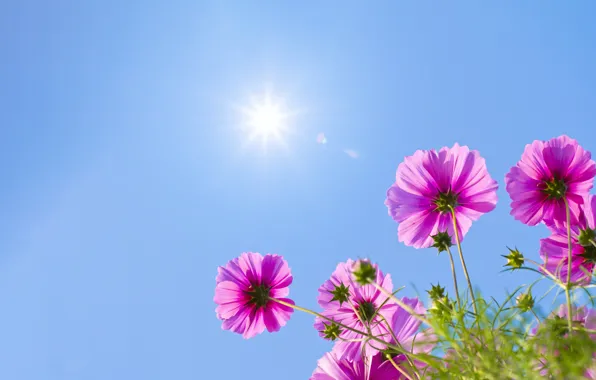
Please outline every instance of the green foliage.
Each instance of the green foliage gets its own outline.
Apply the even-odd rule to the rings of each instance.
[[[416,359],[427,363],[428,367],[422,372],[412,374],[412,379],[480,379],[484,380],[519,379],[586,379],[587,370],[594,368],[593,354],[596,350],[596,342],[593,333],[584,329],[581,323],[575,323],[570,332],[566,318],[552,315],[540,320],[532,310],[534,299],[529,291],[520,292],[521,288],[507,298],[505,303],[499,304],[494,300],[487,301],[480,295],[476,295],[478,314],[474,315],[468,312],[470,304],[465,302],[459,307],[445,296],[439,297],[433,300],[433,307],[429,310],[426,328],[434,334],[436,345],[431,355],[411,355]],[[520,299],[527,303],[532,303],[532,307],[520,307]]]

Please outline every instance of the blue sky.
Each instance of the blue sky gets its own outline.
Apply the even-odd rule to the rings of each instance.
[[[281,333],[261,335],[249,341],[221,329],[212,302],[216,268],[244,251],[278,252],[288,259],[295,278],[291,293],[297,304],[315,308],[317,289],[341,260],[368,255],[392,275],[395,286],[408,285],[405,294],[414,295],[413,283],[422,292],[432,282],[451,283],[447,256],[402,246],[383,202],[400,160],[418,149],[438,148],[458,141],[482,152],[492,176],[501,183],[498,208],[473,226],[463,246],[473,281],[485,294],[503,298],[504,290],[533,279],[528,274],[500,275],[506,245],[517,247],[537,259],[538,238],[546,236],[544,228],[529,228],[511,219],[502,177],[518,159],[526,143],[567,133],[588,149],[596,151],[596,27],[593,22],[596,4],[589,1],[456,1],[303,2],[259,1],[108,1],[8,1],[0,3],[0,210],[0,358],[0,379],[306,379],[329,346],[318,338],[309,316],[296,313]],[[272,143],[265,153],[237,128],[242,119],[236,108],[267,88],[286,99],[288,106],[298,111],[284,146]],[[324,147],[314,142],[318,132],[326,133],[329,143]],[[347,147],[361,153],[355,160],[342,152]]]

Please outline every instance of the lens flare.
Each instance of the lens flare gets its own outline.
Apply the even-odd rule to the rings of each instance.
[[[350,157],[354,159],[357,159],[359,157],[359,153],[354,150],[350,149],[344,149],[344,153],[345,153]]]
[[[327,142],[327,140],[325,134],[321,132],[321,133],[318,134],[316,140],[318,144],[326,144]]]

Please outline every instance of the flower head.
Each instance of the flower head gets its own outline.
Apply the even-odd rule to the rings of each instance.
[[[343,358],[332,352],[326,354],[318,361],[318,365],[309,380],[397,380],[405,378],[397,369],[393,367],[392,363],[384,358],[383,354],[379,353],[372,356],[364,358],[360,355],[352,359]]]
[[[596,175],[596,164],[591,158],[591,154],[583,149],[575,140],[563,135],[545,142],[537,140],[527,145],[520,161],[510,171],[505,177],[506,189],[512,199],[511,206],[511,214],[518,220],[529,225],[536,225],[542,221],[549,225],[555,224],[559,226],[566,222],[565,200],[569,203],[571,220],[575,221],[579,215],[584,196],[588,194],[593,185],[593,180]]]
[[[453,227],[452,210],[455,212],[459,236],[462,240],[473,222],[483,214],[493,210],[496,206],[497,196],[496,192],[498,185],[490,176],[486,168],[485,161],[477,151],[472,151],[467,147],[456,144],[451,148],[444,147],[438,152],[434,150],[426,151],[419,150],[404,160],[398,167],[396,175],[396,182],[388,189],[385,203],[392,218],[399,223],[398,230],[398,239],[407,245],[417,248],[427,248],[433,245],[433,236],[445,231],[449,236],[455,236]]]
[[[348,261],[339,264],[329,280],[325,281],[319,289],[318,303],[323,308],[322,315],[332,320],[360,331],[367,332],[369,328],[373,335],[389,340],[389,334],[386,324],[382,323],[383,319],[390,321],[396,306],[392,301],[372,284],[364,285],[358,284],[353,274],[354,269],[359,269],[361,262]],[[346,329],[342,329],[333,351],[338,357],[352,359],[360,355],[363,346],[370,356],[377,351],[365,342],[362,335]],[[375,275],[374,282],[392,293],[393,287],[390,275],[386,275],[378,269],[376,264],[367,263],[374,269]],[[330,321],[322,318],[316,318],[315,327],[323,338],[326,334]],[[349,289],[346,299],[338,300],[336,295],[340,289]],[[375,346],[382,348],[380,343],[375,342]]]
[[[269,254],[262,256],[261,254],[248,252],[230,261],[223,267],[218,268],[214,301],[217,305],[216,312],[218,318],[223,321],[222,328],[241,334],[247,339],[261,333],[266,329],[270,332],[278,331],[289,319],[294,309],[271,300],[271,297],[293,305],[293,300],[285,298],[289,293],[289,286],[293,279],[287,263],[281,256]]]
[[[571,281],[586,284],[590,282],[594,268],[596,264],[596,240],[594,240],[596,225],[596,196],[590,195],[585,198],[581,207],[577,221],[570,226],[572,247],[571,277]],[[567,225],[564,223],[559,227],[552,225],[548,228],[552,231],[551,236],[540,241],[540,255],[544,262],[541,268],[543,272],[550,273],[558,278],[563,282],[567,282],[568,264],[568,248]]]

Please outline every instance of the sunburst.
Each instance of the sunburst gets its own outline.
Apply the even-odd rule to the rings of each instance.
[[[248,142],[253,142],[259,139],[264,149],[272,139],[278,143],[285,144],[284,138],[288,130],[289,119],[291,115],[284,103],[283,99],[275,97],[269,92],[261,96],[252,98],[250,106],[241,108],[244,118],[244,126],[248,133]]]

